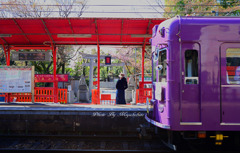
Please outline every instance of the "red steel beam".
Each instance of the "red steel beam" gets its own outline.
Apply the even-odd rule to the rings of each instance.
[[[10,51],[9,46],[6,51],[7,51],[7,62],[6,60],[7,66],[10,66]],[[8,92],[6,95],[6,102],[10,102],[10,94]]]
[[[8,55],[7,53],[7,66],[10,66],[10,49],[8,47],[7,51]]]
[[[10,49],[13,50],[29,49],[33,49],[46,50],[52,50],[52,47],[48,46],[42,46],[34,45],[36,46],[28,45],[23,45],[19,46],[10,46]]]
[[[124,20],[122,18],[121,23],[121,34],[120,43],[122,46],[122,41],[123,29],[123,24]]]
[[[5,44],[8,44],[6,40],[4,38],[0,37],[1,39],[2,40],[3,40]]]
[[[99,44],[102,45],[118,45],[122,43],[122,45],[141,45],[142,47],[143,43],[144,42],[118,42],[120,41],[116,42],[103,41],[99,41]],[[55,44],[59,45],[61,44],[65,44],[67,43],[68,45],[72,44],[87,45],[93,45],[97,43],[94,41],[87,41],[85,42],[81,41],[77,41],[77,43],[74,41],[55,41]],[[44,44],[48,45],[52,42],[50,41],[45,41]],[[150,45],[150,43],[146,41],[146,44],[149,45]]]
[[[46,25],[46,24],[42,18],[41,20],[44,26],[45,30],[49,37],[52,43],[54,43],[54,41],[52,37],[50,32],[49,31]]]
[[[115,36],[115,35],[119,36],[123,35],[121,36],[129,36],[134,35],[136,36],[141,35],[143,34],[128,33],[129,34],[124,33],[126,34],[112,33],[102,33],[98,34],[94,33],[65,33],[64,34],[85,34],[98,35],[104,35],[108,36],[111,35]],[[45,36],[49,34],[47,33],[9,33],[7,34],[14,36],[12,35],[21,36],[25,36],[23,35],[30,36]],[[49,33],[51,36],[54,35],[62,34],[64,33],[50,33]],[[152,36],[145,36],[150,38]]]
[[[144,82],[144,64],[145,50],[145,43],[142,48],[142,82]]]
[[[72,34],[74,34],[74,33],[70,19],[68,19],[68,22],[71,29]],[[74,39],[77,45],[77,41],[75,37]]]
[[[152,24],[151,20],[151,18],[148,23],[147,29],[146,30],[146,34],[149,34],[149,29],[151,22]],[[143,45],[146,44],[146,38],[144,38]]]
[[[22,33],[27,41],[31,44],[30,40],[28,38],[24,32],[15,19],[12,19],[17,26],[18,28]]]

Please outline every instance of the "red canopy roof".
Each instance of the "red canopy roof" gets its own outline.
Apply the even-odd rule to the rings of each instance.
[[[52,43],[56,45],[96,45],[99,40],[99,45],[143,45],[145,40],[147,46],[149,44],[149,40],[151,36],[153,26],[161,23],[164,19],[144,19],[122,18],[2,18],[0,21],[0,43],[7,45],[48,45]]]

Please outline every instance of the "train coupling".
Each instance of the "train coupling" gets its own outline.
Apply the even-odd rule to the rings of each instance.
[[[218,133],[214,136],[210,136],[210,138],[214,138],[215,140],[215,145],[222,145],[222,142],[224,138],[228,138],[230,136],[225,136],[222,134]]]
[[[140,124],[140,126],[141,127],[137,128],[137,130],[139,133],[139,138],[142,139],[152,139],[152,136],[153,130],[151,126],[148,125],[150,124]]]

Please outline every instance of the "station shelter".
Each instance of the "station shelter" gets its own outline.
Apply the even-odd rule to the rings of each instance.
[[[17,51],[24,49],[43,50],[51,50],[53,57],[53,73],[51,81],[54,87],[46,89],[36,88],[34,93],[38,98],[46,101],[46,95],[50,96],[51,102],[62,102],[66,103],[66,98],[61,100],[61,97],[66,97],[67,89],[58,89],[58,76],[56,73],[57,66],[56,65],[56,55],[59,45],[96,45],[98,58],[97,67],[98,71],[97,76],[97,89],[95,92],[97,104],[101,103],[100,102],[100,47],[104,45],[138,46],[142,48],[142,81],[140,84],[140,90],[144,88],[144,63],[145,47],[151,43],[149,41],[152,35],[152,30],[153,26],[158,25],[166,19],[160,18],[0,18],[0,40],[6,59],[6,65],[10,67],[10,52],[14,50]],[[11,93],[1,94],[0,96],[4,96],[6,102],[10,102],[12,94]],[[24,94],[18,95],[14,95],[24,99],[32,98],[30,94]],[[143,93],[138,96],[144,96]]]

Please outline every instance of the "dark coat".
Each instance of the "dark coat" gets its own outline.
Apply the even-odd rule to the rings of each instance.
[[[128,88],[127,81],[125,77],[121,78],[123,79],[117,81],[116,88],[117,88],[116,97],[116,104],[126,104],[125,97],[125,89],[126,89]]]

